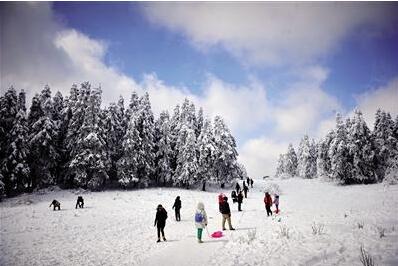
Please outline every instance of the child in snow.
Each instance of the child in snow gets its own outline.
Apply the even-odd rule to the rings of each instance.
[[[242,211],[241,209],[241,205],[243,201],[243,197],[242,192],[241,190],[238,194],[237,198],[238,206],[238,211]]]
[[[233,203],[237,202],[237,195],[234,189],[231,193],[231,197],[233,201]]]
[[[226,197],[224,197],[224,201],[220,204],[220,211],[222,214],[222,230],[226,230],[225,227],[225,221],[228,221],[229,229],[232,230],[236,230],[232,227],[231,220],[231,213],[229,205],[227,200],[229,199]]]
[[[83,208],[84,206],[84,200],[82,196],[78,196],[75,208],[77,209],[79,206],[79,208]]]
[[[167,211],[163,208],[161,204],[160,203],[157,207],[157,210],[155,219],[154,226],[157,226],[157,234],[158,238],[157,242],[160,242],[160,234],[161,232],[164,241],[166,241],[164,230],[166,223],[167,215]]]
[[[172,208],[175,209],[175,213],[176,221],[181,221],[180,215],[181,203],[180,196],[177,196],[175,200],[174,204]]]
[[[271,215],[272,217],[271,205],[272,207],[272,199],[269,193],[267,192],[266,191],[264,199],[265,207],[267,212],[267,216]]]
[[[55,211],[57,207],[58,210],[60,210],[60,202],[58,202],[58,201],[54,199],[50,205],[49,207],[53,206],[53,210]]]
[[[207,225],[208,221],[206,212],[204,208],[204,204],[201,202],[199,202],[197,206],[197,209],[195,215],[195,224],[197,229],[197,233],[198,243],[203,243],[202,238],[202,234],[203,230]]]
[[[280,213],[279,212],[279,195],[275,194],[274,202],[276,209],[276,214]]]

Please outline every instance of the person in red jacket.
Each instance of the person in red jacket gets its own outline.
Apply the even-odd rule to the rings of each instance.
[[[266,191],[264,199],[265,207],[267,212],[267,216],[272,216],[271,205],[272,207],[272,199],[269,193],[267,192]]]

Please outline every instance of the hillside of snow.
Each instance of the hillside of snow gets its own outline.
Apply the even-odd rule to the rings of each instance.
[[[341,186],[316,180],[293,179],[285,180],[270,179],[265,181],[257,179],[242,206],[243,212],[237,212],[237,204],[230,203],[232,214],[232,223],[237,231],[225,231],[225,236],[218,239],[209,238],[205,230],[203,244],[197,243],[193,218],[197,202],[203,201],[210,221],[207,229],[210,233],[221,229],[221,216],[218,211],[217,192],[202,192],[170,188],[164,189],[157,188],[132,191],[81,192],[76,190],[43,191],[7,199],[0,203],[0,265],[226,265],[362,265],[359,258],[361,244],[378,265],[398,265],[398,186],[368,185]],[[169,213],[165,231],[167,242],[156,243],[156,229],[153,225],[155,216],[155,207],[161,203]],[[263,203],[264,188],[280,191],[280,214],[272,217],[267,217]],[[175,222],[172,206],[177,195],[182,199],[181,222]],[[75,209],[77,194],[85,198],[85,209]],[[48,206],[54,198],[61,202],[61,211],[54,211]],[[312,226],[321,232],[314,235]],[[229,196],[231,191],[224,191]]]

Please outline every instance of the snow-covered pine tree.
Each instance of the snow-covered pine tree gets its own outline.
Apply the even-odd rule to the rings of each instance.
[[[53,104],[53,112],[51,116],[54,122],[57,124],[58,128],[59,128],[63,117],[64,107],[64,101],[63,96],[61,92],[57,91],[57,92],[53,98],[52,100]]]
[[[289,177],[293,177],[297,175],[297,173],[298,161],[297,156],[292,144],[289,144],[287,153],[286,154],[284,157],[285,160],[284,165],[285,171],[284,173]]]
[[[348,131],[348,144],[350,160],[352,163],[352,174],[349,179],[348,175],[345,179],[345,183],[373,183],[377,181],[375,170],[375,150],[372,142],[371,135],[370,131],[365,122],[362,116],[361,111],[355,109],[354,117],[351,122],[351,126]]]
[[[220,116],[216,116],[214,120],[214,140],[216,149],[214,155],[215,159],[214,164],[214,172],[213,181],[222,185],[232,182],[235,178],[239,178],[238,170],[237,159],[238,154],[236,150],[236,143],[234,138],[231,134],[228,128]]]
[[[376,151],[376,158],[377,166],[376,173],[379,180],[383,180],[391,154],[395,147],[396,138],[394,136],[394,122],[392,119],[390,114],[378,109],[375,116],[375,120],[374,129],[372,133],[373,141],[375,145]]]
[[[53,107],[51,99],[51,92],[48,86],[45,91],[48,97],[43,97],[37,95],[33,97],[28,119],[29,131],[28,142],[29,140],[29,162],[31,173],[31,183],[28,185],[33,189],[37,187],[41,188],[55,183],[55,176],[58,159],[57,144],[57,126],[51,118]],[[41,103],[40,99],[45,100],[45,103]]]
[[[303,178],[315,178],[316,176],[316,155],[314,151],[314,145],[309,139],[308,135],[304,135],[304,136],[300,142],[298,150],[298,166],[297,171],[299,176]]]
[[[177,159],[178,155],[177,142],[181,126],[180,113],[180,105],[176,105],[174,109],[173,115],[170,120],[170,137],[169,135],[171,151],[170,160],[170,166],[173,177],[177,166]]]
[[[70,163],[70,167],[75,184],[84,188],[87,188],[91,190],[98,190],[103,188],[108,177],[109,158],[107,153],[105,141],[102,134],[102,130],[100,127],[100,114],[101,96],[102,92],[100,88],[95,88],[91,90],[91,85],[87,82],[82,84],[82,90],[88,99],[84,112],[84,120],[82,126],[78,132],[78,139],[76,143],[76,148]]]
[[[28,131],[26,119],[26,114],[23,108],[21,108],[16,115],[14,124],[10,132],[10,144],[5,154],[6,159],[3,162],[2,169],[2,173],[4,180],[5,195],[9,196],[14,195],[18,193],[25,192],[30,186],[30,182],[29,178],[30,170],[27,160],[28,153],[29,149],[27,143],[27,135]]]
[[[329,155],[331,165],[330,172],[330,178],[344,182],[346,179],[350,180],[352,175],[352,165],[350,161],[347,137],[347,131],[346,124],[344,124],[342,117],[338,112],[336,115],[336,127],[334,131],[333,137],[334,137],[330,144],[328,155]]]
[[[207,181],[210,181],[215,174],[214,164],[215,160],[215,152],[216,148],[214,140],[212,125],[210,120],[206,119],[204,122],[197,142],[199,154],[198,159],[198,163],[199,167],[198,172],[198,178],[199,182],[202,182],[204,188]]]
[[[286,171],[285,167],[285,163],[286,159],[285,158],[285,154],[280,154],[278,159],[277,164],[275,176],[279,178],[284,178],[285,176]]]
[[[156,130],[156,138],[155,136],[156,142],[156,172],[155,176],[157,184],[161,184],[165,185],[170,184],[173,175],[170,164],[170,160],[172,155],[172,152],[170,140],[170,119],[169,114],[166,110],[160,113],[159,119],[156,122],[155,126]]]
[[[388,142],[390,147],[391,147],[389,153],[389,158],[387,162],[385,174],[384,179],[383,181],[387,184],[398,184],[398,116],[397,116],[394,123],[392,128],[393,128],[391,137],[390,137]]]
[[[123,155],[118,163],[118,169],[119,183],[124,187],[134,187],[139,184],[145,187],[153,183],[152,179],[154,172],[154,168],[155,156],[154,152],[155,148],[154,137],[154,119],[149,99],[149,94],[147,93],[139,99],[137,110],[135,112],[135,105],[130,105],[128,112],[129,112],[130,117],[126,134],[123,141]],[[132,103],[135,103],[135,98],[132,97]]]
[[[204,108],[200,107],[197,115],[196,122],[196,127],[195,132],[198,139],[202,129],[203,126],[204,124],[203,109]]]
[[[182,131],[186,131],[186,136],[185,141],[180,151],[177,161],[177,167],[175,176],[174,181],[174,185],[183,187],[188,188],[197,182],[198,172],[198,166],[196,150],[196,138],[194,130],[183,125]]]
[[[329,155],[329,151],[331,143],[334,138],[334,132],[333,130],[329,132],[328,133],[324,139],[319,142],[317,146],[317,157],[316,161],[317,175],[319,177],[330,177],[331,161]]]
[[[124,123],[123,118],[124,120],[123,113],[123,106],[124,105],[120,106],[120,102],[117,106],[115,103],[111,103],[108,108],[105,112],[105,125],[106,139],[107,149],[110,157],[111,163],[109,171],[109,176],[111,180],[117,180],[117,162],[121,157],[123,153],[122,141],[125,134],[125,129],[123,123]]]

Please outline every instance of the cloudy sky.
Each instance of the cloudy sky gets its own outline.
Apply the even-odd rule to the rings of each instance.
[[[104,105],[118,99],[121,94],[127,99],[134,89],[141,93],[149,91],[155,115],[165,109],[170,109],[187,97],[203,108],[209,117],[219,114],[224,117],[237,140],[240,161],[245,164],[252,177],[274,174],[277,155],[285,151],[289,142],[296,144],[304,133],[318,139],[333,126],[336,111],[349,116],[356,107],[362,110],[369,125],[372,129],[376,109],[381,108],[398,116],[398,3],[361,2],[349,3],[338,2],[318,3],[160,3],[128,2],[108,3],[104,2],[8,3],[1,2],[0,6],[1,32],[1,93],[11,85],[27,92],[29,99],[46,85],[67,95],[72,84],[88,80],[94,85],[102,85]]]

